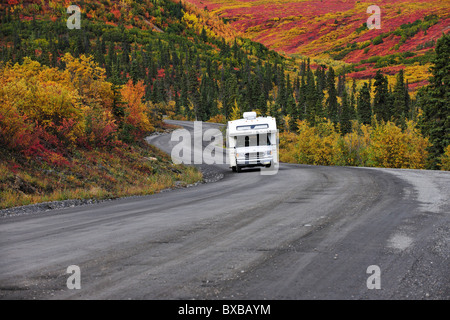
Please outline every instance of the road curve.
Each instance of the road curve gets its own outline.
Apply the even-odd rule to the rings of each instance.
[[[151,196],[126,198],[87,206],[55,210],[36,214],[0,217],[0,298],[5,299],[335,299],[450,299],[450,172],[312,166],[282,164],[278,174],[264,177],[258,170],[247,170],[240,174],[233,173],[225,165],[203,166],[203,170],[223,176],[219,181]],[[66,271],[70,265],[79,265],[81,273],[81,290],[68,290],[66,283],[69,276]],[[149,142],[170,153],[174,144],[168,135],[149,137]],[[381,274],[373,283],[368,266],[377,266]],[[192,123],[172,122],[192,131]],[[379,280],[380,289],[368,289],[368,281],[373,284]],[[218,126],[203,123],[204,130]]]

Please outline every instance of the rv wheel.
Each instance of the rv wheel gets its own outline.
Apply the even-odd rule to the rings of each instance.
[[[233,172],[237,172],[237,170],[236,166],[233,166],[232,169]]]
[[[236,166],[237,173],[240,173],[242,171],[240,166]]]

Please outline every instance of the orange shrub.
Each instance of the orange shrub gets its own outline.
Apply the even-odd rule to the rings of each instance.
[[[129,80],[127,84],[122,87],[121,93],[123,100],[125,104],[125,111],[124,124],[132,131],[131,133],[136,139],[140,139],[144,133],[152,132],[154,128],[150,122],[147,112],[147,108],[143,101],[143,98],[145,94],[145,87],[142,80],[139,81],[135,84],[133,84],[132,80]]]
[[[226,118],[223,114],[219,114],[215,116],[210,118],[208,121],[208,122],[217,123],[226,124],[227,122]]]

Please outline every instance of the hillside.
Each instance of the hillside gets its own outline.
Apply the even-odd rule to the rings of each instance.
[[[316,58],[319,63],[331,59],[341,61],[340,66],[346,66],[350,72],[349,76],[358,79],[367,79],[375,75],[375,69],[381,68],[385,74],[396,74],[400,68],[406,68],[405,72],[412,88],[423,85],[429,75],[428,70],[430,59],[429,50],[435,47],[437,39],[450,30],[450,3],[446,1],[426,0],[412,2],[404,0],[370,2],[350,0],[322,0],[304,1],[306,0],[259,1],[185,0],[202,8],[206,8],[230,23],[241,34],[270,48],[289,55]],[[364,25],[370,15],[365,12],[372,3],[378,5],[381,10],[381,30],[370,30]]]
[[[243,112],[254,111],[277,119],[280,130],[297,135],[301,126],[319,141],[323,140],[322,129],[332,133],[326,145],[312,144],[309,153],[324,159],[323,152],[338,145],[344,158],[325,160],[327,165],[361,165],[353,160],[355,154],[366,153],[365,149],[353,144],[353,133],[358,139],[378,137],[361,132],[382,132],[385,128],[394,134],[399,146],[391,146],[391,136],[378,135],[380,145],[367,150],[399,150],[400,156],[390,163],[376,153],[367,164],[395,167],[439,168],[448,140],[442,136],[448,126],[439,121],[447,116],[434,111],[442,106],[428,101],[448,101],[436,87],[442,81],[436,76],[435,85],[417,97],[410,94],[412,88],[424,85],[429,77],[428,67],[437,62],[440,69],[446,70],[448,37],[441,41],[441,58],[437,61],[433,43],[423,43],[424,49],[401,52],[424,28],[428,35],[442,23],[441,12],[431,13],[419,23],[404,25],[408,37],[396,54],[369,56],[394,36],[397,29],[368,41],[370,32],[359,28],[340,42],[334,40],[325,46],[311,40],[291,58],[262,44],[240,36],[248,34],[238,23],[219,18],[213,10],[222,10],[218,6],[205,10],[185,1],[157,0],[124,0],[80,1],[81,29],[67,28],[69,1],[10,0],[0,5],[0,186],[3,207],[55,199],[96,197],[100,198],[151,193],[171,186],[188,184],[201,179],[199,173],[188,168],[172,166],[169,160],[141,143],[145,136],[163,128],[163,116],[174,119],[222,122],[241,117]],[[296,138],[287,135],[285,149],[293,151]],[[352,62],[351,58],[362,51],[367,61]],[[264,2],[247,2],[245,8],[262,6]],[[301,162],[300,151],[290,159]],[[429,136],[436,147],[430,152]],[[430,153],[433,161],[432,166],[426,161]],[[282,35],[281,31],[274,34],[274,39]],[[242,3],[234,2],[238,11]],[[413,63],[404,69],[407,60]],[[351,82],[351,77],[360,81]]]
[[[149,194],[167,188],[186,185],[201,180],[201,174],[191,168],[175,166],[159,152],[142,143],[144,137],[155,131],[168,129],[161,121],[164,115],[179,119],[226,121],[238,99],[243,108],[254,109],[259,98],[265,103],[276,84],[277,76],[285,78],[281,66],[285,59],[261,45],[246,39],[236,38],[233,30],[216,17],[195,8],[187,8],[179,2],[166,0],[154,1],[83,1],[79,3],[81,11],[81,29],[69,29],[67,25],[69,1],[11,0],[0,5],[0,208],[39,202],[77,198],[91,198],[100,199],[131,195]],[[258,91],[264,85],[265,95],[261,97]],[[264,84],[256,81],[257,77],[264,77]]]
[[[167,0],[155,1],[84,1],[81,7],[82,20],[80,30],[69,30],[66,26],[68,1],[64,2],[51,1],[43,5],[37,1],[19,1],[18,5],[11,7],[2,7],[2,17],[0,55],[5,62],[21,62],[25,56],[53,67],[62,67],[61,59],[66,52],[75,55],[92,55],[99,66],[105,69],[107,79],[117,85],[124,85],[129,79],[136,83],[140,79],[145,87],[145,101],[151,101],[155,109],[162,108],[166,114],[175,114],[188,118],[197,118],[205,121],[219,115],[229,116],[239,92],[251,91],[258,95],[249,94],[240,101],[244,109],[255,107],[254,102],[260,97],[255,78],[267,78],[264,98],[266,102],[277,80],[274,75],[281,73],[281,65],[285,59],[262,45],[246,39],[236,38],[234,32],[218,18],[194,7],[188,8],[179,3]]]

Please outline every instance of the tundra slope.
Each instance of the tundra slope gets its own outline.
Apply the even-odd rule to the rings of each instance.
[[[24,216],[3,217],[0,221],[0,296],[5,299],[192,299],[449,299],[450,211],[450,172],[440,172],[308,166],[283,164],[276,176],[261,176],[258,168],[233,175],[226,165],[207,167],[225,178],[213,183],[136,199],[123,199],[80,207]],[[68,290],[66,268],[74,264],[81,267],[81,290]],[[381,268],[381,290],[367,290],[367,267],[375,264]],[[177,142],[170,142],[170,134],[150,138],[151,143],[169,152]],[[192,123],[174,122],[192,131]],[[203,124],[204,131],[217,125]]]

